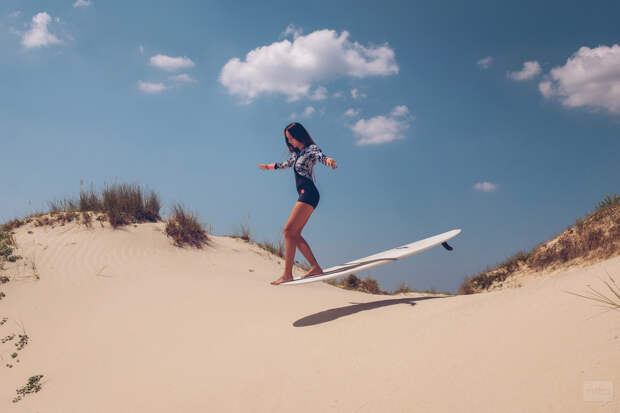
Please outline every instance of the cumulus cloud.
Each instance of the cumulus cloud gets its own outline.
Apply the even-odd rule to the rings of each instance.
[[[345,116],[354,117],[358,116],[360,112],[360,110],[358,109],[349,108],[344,114]]]
[[[343,92],[339,91],[334,93],[333,92],[332,97],[337,98],[343,98],[344,96]]]
[[[24,47],[29,48],[33,48],[62,43],[55,35],[49,32],[48,26],[52,20],[51,16],[45,12],[40,12],[33,17],[30,28],[27,32],[24,33],[21,42]]]
[[[90,0],[78,0],[73,3],[73,7],[75,8],[82,7],[87,7],[91,5],[92,4]]]
[[[530,79],[537,76],[541,73],[541,68],[540,64],[536,61],[528,61],[524,63],[523,68],[519,71],[509,72],[507,76],[512,79],[517,81],[526,80]]]
[[[366,98],[367,96],[367,94],[361,92],[360,93],[358,89],[355,88],[350,91],[350,92],[353,99],[357,99]]]
[[[357,145],[364,145],[388,143],[400,139],[404,139],[403,132],[409,128],[410,121],[410,117],[406,116],[408,112],[407,106],[396,106],[387,117],[382,115],[366,119],[360,119],[350,128],[359,138],[356,142]]]
[[[182,69],[191,68],[195,66],[195,64],[190,58],[186,57],[172,57],[160,54],[150,57],[150,63],[151,65],[170,72]]]
[[[316,111],[314,107],[310,106],[307,106],[301,114],[293,113],[290,115],[290,119],[293,119],[301,117],[308,118],[312,116]]]
[[[341,77],[363,78],[370,76],[384,76],[396,74],[399,69],[396,63],[394,50],[386,44],[378,46],[365,46],[349,40],[349,32],[343,31],[339,36],[336,31],[326,29],[312,32],[306,35],[299,34],[292,42],[287,39],[254,49],[248,53],[243,60],[236,57],[228,61],[221,70],[219,80],[231,95],[235,95],[248,104],[261,94],[274,93],[286,95],[288,101],[295,101],[308,96],[313,84]]]
[[[141,91],[145,93],[152,94],[157,94],[162,92],[168,88],[162,83],[154,83],[148,82],[138,81],[138,86]]]
[[[302,29],[297,27],[292,24],[289,24],[286,28],[284,32],[282,32],[280,36],[281,38],[286,37],[292,34],[294,39],[295,39],[301,35],[302,31]]]
[[[15,11],[14,11],[10,13],[9,13],[8,17],[13,18],[19,17],[21,15],[21,11],[17,10]]]
[[[315,89],[314,93],[309,96],[310,101],[311,100],[323,100],[327,98],[327,90],[325,87],[321,86],[316,89]]]
[[[393,117],[403,117],[407,115],[409,111],[408,112],[408,107],[403,105],[399,105],[401,106],[397,106],[392,110],[391,115]]]
[[[484,192],[492,192],[497,190],[499,186],[500,185],[496,184],[486,181],[482,182],[479,182],[475,184],[473,188],[476,190]]]
[[[493,59],[491,56],[487,56],[487,57],[481,59],[477,61],[477,65],[484,69],[487,69],[490,65],[492,63]]]
[[[140,54],[143,54],[144,53],[144,49],[143,45],[139,45],[139,50]]]
[[[178,75],[170,76],[169,79],[176,82],[183,83],[193,83],[197,82],[196,80],[187,74],[183,73]]]
[[[565,65],[556,67],[552,69],[546,79],[539,83],[539,89],[545,98],[557,98],[565,107],[577,107],[586,106],[594,108],[602,108],[614,114],[620,114],[620,45],[615,44],[611,46],[601,46],[594,48],[582,47],[567,60]]]

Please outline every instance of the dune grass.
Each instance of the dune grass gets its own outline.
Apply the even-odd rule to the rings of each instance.
[[[248,216],[247,223],[243,223],[239,225],[239,229],[234,232],[230,236],[234,238],[239,238],[244,240],[248,242],[251,242],[252,240],[250,224],[250,215],[248,212]]]
[[[620,253],[620,196],[607,194],[603,200],[597,204],[594,210],[583,218],[578,219],[562,233],[550,241],[541,243],[530,251],[520,251],[494,267],[488,268],[473,277],[466,277],[459,288],[459,294],[470,294],[486,290],[493,285],[500,285],[511,275],[521,270],[539,271],[564,265],[579,259],[585,259],[590,261],[606,259]]]
[[[81,189],[79,197],[48,201],[48,211],[34,213],[22,219],[14,219],[2,225],[1,230],[10,231],[27,223],[34,222],[35,226],[53,225],[57,224],[62,225],[71,222],[81,222],[87,226],[93,225],[91,213],[94,213],[98,222],[108,221],[113,228],[135,223],[150,222],[157,222],[161,220],[160,214],[161,204],[159,197],[153,190],[147,191],[137,184],[105,184],[103,189],[99,193],[92,187],[88,190]]]
[[[605,308],[616,310],[620,310],[620,287],[606,270],[609,281],[601,280],[609,290],[611,294],[609,296],[594,289],[590,285],[586,285],[589,290],[589,294],[585,295],[567,291],[567,293],[590,300],[597,302],[600,305]]]
[[[454,294],[447,292],[442,292],[438,291],[434,288],[427,290],[420,290],[412,289],[408,283],[401,283],[394,291],[390,292],[381,289],[378,281],[370,277],[360,278],[354,274],[350,274],[346,277],[323,281],[331,285],[349,290],[353,290],[367,293],[383,295],[395,295],[405,293],[424,293],[431,294],[454,295]]]
[[[16,248],[16,243],[11,230],[6,230],[3,225],[0,229],[0,270],[4,270],[4,264],[7,262],[14,262],[21,258],[21,256],[13,254]]]
[[[279,240],[277,244],[273,243],[269,241],[265,241],[256,243],[256,245],[277,256],[281,258],[285,258],[285,246],[283,241]]]
[[[166,222],[165,231],[166,235],[172,238],[176,246],[181,247],[188,245],[193,247],[200,248],[208,243],[209,239],[207,233],[198,219],[195,213],[187,211],[182,204],[178,203],[172,207],[172,211],[170,217]]]

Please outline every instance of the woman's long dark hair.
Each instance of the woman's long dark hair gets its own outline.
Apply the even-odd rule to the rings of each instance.
[[[288,140],[286,134],[287,129],[292,137],[302,143],[306,146],[311,145],[315,143],[305,128],[301,124],[297,122],[293,122],[288,125],[284,128],[284,136],[285,142],[290,152],[299,152],[300,150],[291,145]]]

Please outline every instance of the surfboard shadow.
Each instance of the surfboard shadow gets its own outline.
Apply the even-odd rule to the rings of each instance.
[[[332,321],[339,318],[360,312],[391,305],[402,304],[409,304],[413,306],[419,301],[428,299],[443,298],[450,297],[448,296],[429,296],[425,297],[416,297],[397,299],[382,300],[364,303],[352,303],[353,305],[335,308],[319,312],[302,318],[294,322],[292,326],[299,327],[304,327]]]

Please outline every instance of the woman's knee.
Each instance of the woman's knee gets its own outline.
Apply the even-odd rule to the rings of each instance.
[[[283,233],[286,238],[296,238],[300,237],[301,233],[299,230],[293,227],[289,227],[285,226],[283,230]]]

